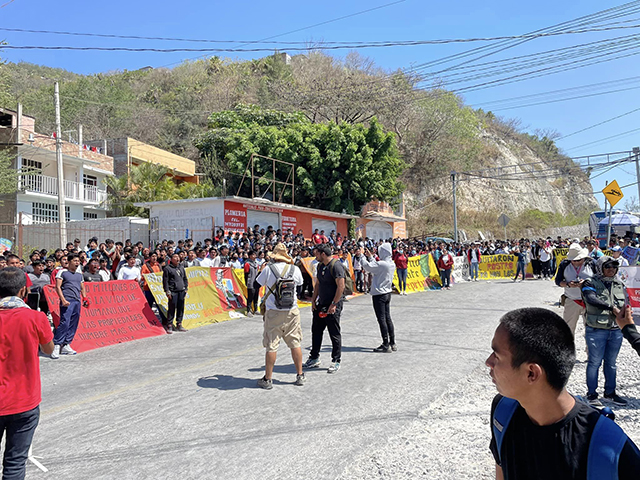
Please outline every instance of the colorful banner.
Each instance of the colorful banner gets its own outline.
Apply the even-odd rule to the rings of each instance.
[[[483,255],[479,264],[479,273],[478,278],[481,280],[487,280],[511,278],[515,276],[517,264],[517,259],[515,256],[506,254],[498,254],[496,255]]]
[[[190,267],[186,269],[189,286],[185,302],[185,311],[183,319],[183,326],[188,329],[244,316],[246,305],[246,298],[243,294],[232,268],[200,267]],[[166,309],[168,305],[168,301],[163,289],[162,274],[151,273],[144,276],[157,302]]]
[[[419,255],[408,258],[407,283],[407,293],[411,293],[428,290],[441,289],[441,282],[439,272],[431,255]],[[397,292],[399,290],[399,284],[397,270],[394,274],[393,284]]]
[[[622,253],[622,257],[626,259],[628,261],[629,265],[630,266],[634,266],[636,265],[638,261],[638,257],[640,253],[640,249],[635,247],[627,246],[625,248]]]
[[[13,245],[12,241],[5,238],[0,238],[0,254],[2,254],[7,251],[10,251]]]
[[[71,346],[78,352],[82,352],[106,346],[165,334],[164,329],[149,306],[139,285],[132,280],[84,283],[89,303],[89,308],[82,307],[79,325]],[[60,309],[59,298],[53,286],[47,285],[43,289],[55,326],[59,325],[59,313]]]

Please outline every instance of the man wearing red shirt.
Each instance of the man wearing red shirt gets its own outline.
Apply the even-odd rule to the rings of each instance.
[[[314,233],[312,236],[313,243],[316,245],[323,243],[320,234],[318,233],[318,229],[315,229]]]
[[[39,405],[41,401],[41,387],[38,350],[40,344],[45,354],[50,355],[54,349],[52,332],[46,314],[32,310],[21,300],[26,294],[26,277],[20,268],[8,267],[0,271],[0,438],[6,430],[6,441],[3,464],[3,479],[24,479],[29,448],[39,420]]]

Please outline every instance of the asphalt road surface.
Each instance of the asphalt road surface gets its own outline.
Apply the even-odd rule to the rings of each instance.
[[[514,283],[507,281],[455,284],[451,291],[428,292],[392,297],[391,312],[396,328],[397,353],[374,353],[370,350],[380,344],[379,332],[368,294],[346,302],[342,319],[343,351],[341,371],[331,376],[326,372],[330,359],[330,341],[326,332],[320,368],[308,371],[306,386],[294,387],[295,372],[288,349],[281,343],[271,391],[255,387],[264,370],[261,317],[239,319],[180,333],[113,346],[57,360],[41,359],[43,394],[40,423],[34,439],[34,453],[50,471],[47,475],[29,463],[27,478],[120,479],[269,479],[336,479],[356,458],[383,447],[389,438],[401,431],[450,385],[461,380],[482,364],[489,353],[492,334],[502,313],[524,305],[552,307],[561,292],[552,282],[539,280]],[[311,310],[302,309],[303,353],[306,358],[310,344]]]

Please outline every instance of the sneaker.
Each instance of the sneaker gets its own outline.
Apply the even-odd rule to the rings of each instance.
[[[394,352],[396,352],[397,351],[397,347],[395,343],[392,343],[390,346],[391,350]]]
[[[67,355],[75,355],[78,353],[69,346],[71,345],[65,345],[61,348],[60,353],[60,354]]]
[[[306,378],[304,373],[300,374],[298,374],[294,383],[294,385],[299,386],[303,386],[306,381]]]
[[[273,388],[272,381],[273,380],[267,379],[265,378],[267,377],[262,377],[262,378],[258,380],[257,384],[260,388],[268,390]]]
[[[332,374],[337,372],[340,368],[340,363],[338,362],[332,362],[327,371],[327,373]]]
[[[54,349],[50,356],[51,359],[58,359],[60,354],[61,346],[59,345],[54,345]]]
[[[188,329],[184,328],[180,323],[173,328],[174,331],[179,332],[187,332],[187,330]]]
[[[247,311],[247,317],[252,317],[254,316],[253,312],[249,311],[248,313]]]
[[[378,347],[374,349],[373,348],[373,352],[382,353],[390,353],[391,351],[391,347],[388,345],[383,344]]]
[[[173,326],[169,324],[166,324],[162,326],[167,334],[172,334],[173,332]]]
[[[614,392],[610,394],[604,394],[604,398],[612,402],[617,405],[621,406],[625,406],[629,403],[628,402],[627,400],[621,397]]]
[[[591,406],[600,407],[602,406],[602,404],[598,397],[598,393],[595,393],[591,394],[587,394],[586,399],[587,401]]]
[[[306,368],[315,368],[319,367],[321,362],[320,362],[319,358],[313,358],[309,357],[307,361],[305,362],[303,366]]]

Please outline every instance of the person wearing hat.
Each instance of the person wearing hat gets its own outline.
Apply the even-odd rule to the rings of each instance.
[[[594,274],[593,262],[589,255],[589,251],[585,248],[581,247],[578,243],[572,243],[568,251],[567,257],[559,266],[555,281],[557,286],[564,288],[563,300],[564,302],[564,308],[563,317],[571,329],[574,335],[579,316],[584,316],[585,308],[581,293],[581,286],[585,280],[591,278]]]
[[[258,382],[258,386],[264,389],[272,389],[272,376],[281,337],[290,349],[297,375],[294,385],[301,386],[305,384],[305,376],[303,372],[301,344],[302,338],[302,333],[299,309],[297,303],[296,287],[302,285],[303,279],[300,269],[296,266],[283,243],[278,243],[269,255],[269,262],[257,277],[256,282],[265,287],[263,302],[266,308],[264,315],[263,345],[266,349],[265,362],[265,374]],[[294,283],[288,287],[284,285],[290,282]]]
[[[611,249],[612,253],[612,257],[618,261],[619,265],[619,267],[627,267],[629,266],[629,262],[623,257],[622,256],[623,249],[619,245],[615,246]]]
[[[619,265],[618,261],[612,257],[601,256],[596,263],[594,276],[584,281],[581,287],[582,296],[585,303],[585,324],[588,359],[586,374],[587,388],[587,400],[593,405],[600,405],[597,390],[599,369],[604,360],[603,372],[605,379],[604,398],[618,405],[626,405],[627,401],[616,394],[616,360],[623,341],[623,335],[616,322],[616,317],[620,311],[624,309],[627,303],[626,291],[623,283],[617,276]]]

